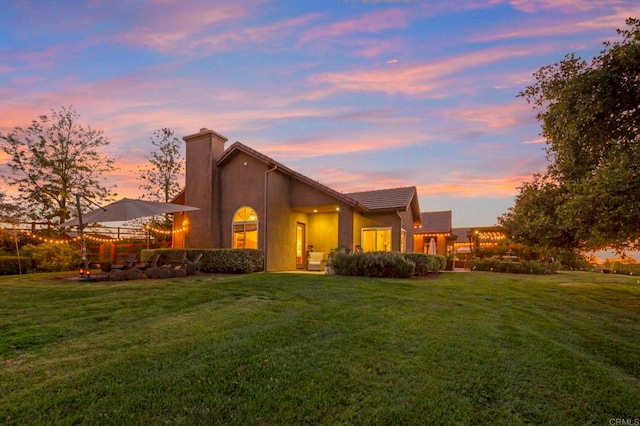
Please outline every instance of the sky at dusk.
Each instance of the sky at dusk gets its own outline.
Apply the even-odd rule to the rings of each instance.
[[[81,122],[104,132],[120,170],[109,176],[109,181],[118,185],[118,198],[140,196],[135,172],[152,148],[150,138],[156,130],[169,126],[180,138],[206,127],[229,137],[228,145],[237,140],[301,173],[339,191],[350,192],[409,186],[417,186],[421,211],[453,210],[454,227],[492,225],[513,203],[519,185],[547,167],[543,142],[533,109],[517,94],[533,81],[532,74],[541,67],[558,62],[571,51],[588,60],[602,51],[602,41],[617,39],[616,28],[624,28],[626,17],[640,17],[638,0],[465,0],[252,0],[230,1],[200,0],[73,0],[3,0],[0,16],[0,134],[65,106],[72,106],[80,115]],[[8,160],[0,154],[0,166]]]

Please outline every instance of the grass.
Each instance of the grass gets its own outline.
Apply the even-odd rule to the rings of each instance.
[[[238,276],[199,276],[185,279],[104,283],[82,283],[55,278],[55,274],[33,274],[20,277],[0,277],[0,424],[484,424],[609,424],[616,419],[640,419],[640,285],[631,277],[576,272],[534,277],[477,272],[440,274],[435,280],[393,280],[294,274],[261,274]]]

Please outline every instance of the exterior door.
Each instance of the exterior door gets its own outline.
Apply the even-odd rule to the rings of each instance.
[[[296,226],[296,269],[306,269],[306,250],[305,252],[306,244],[305,237],[306,233],[306,229],[305,224],[301,223],[297,223]]]

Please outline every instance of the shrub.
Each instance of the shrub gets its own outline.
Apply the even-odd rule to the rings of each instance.
[[[494,258],[486,258],[482,259],[476,258],[470,261],[471,270],[513,273],[536,274],[548,274],[557,272],[559,266],[558,262],[552,262],[524,261],[518,262],[506,261]]]
[[[445,268],[446,264],[446,257],[439,255],[432,255],[421,253],[405,253],[404,257],[415,264],[415,276],[424,276],[428,274],[437,272]]]
[[[616,274],[631,275],[640,275],[640,264],[636,263],[623,262],[619,260],[606,260],[602,266],[603,270],[607,270],[611,272]]]
[[[379,252],[357,253],[350,254],[343,251],[334,251],[330,256],[330,263],[336,274],[341,275],[376,277],[407,278],[413,276],[415,269],[415,263],[405,258],[402,253],[392,252]]]
[[[152,250],[141,250],[141,261],[146,262],[154,252],[160,255],[158,265],[181,261],[185,252],[189,261],[193,260],[201,252],[203,255],[199,262],[199,269],[204,272],[215,273],[251,273],[263,270],[264,259],[262,251],[254,249],[154,249]]]
[[[33,262],[35,270],[40,271],[48,272],[72,270],[77,268],[82,262],[82,258],[80,252],[77,248],[67,244],[42,243],[36,246],[31,244],[25,245],[20,252],[22,256],[31,258]]]
[[[28,258],[13,256],[0,256],[0,275],[13,275],[21,273],[27,273],[29,270],[32,262],[32,258]]]

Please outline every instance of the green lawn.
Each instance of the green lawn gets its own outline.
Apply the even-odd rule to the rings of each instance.
[[[0,278],[0,424],[319,424],[610,424],[618,420],[640,419],[640,286],[636,278],[592,273],[562,273],[551,276],[523,276],[479,273],[441,273],[437,278],[400,280],[289,274],[261,274],[238,276],[201,276],[185,279],[83,284],[40,274]]]

